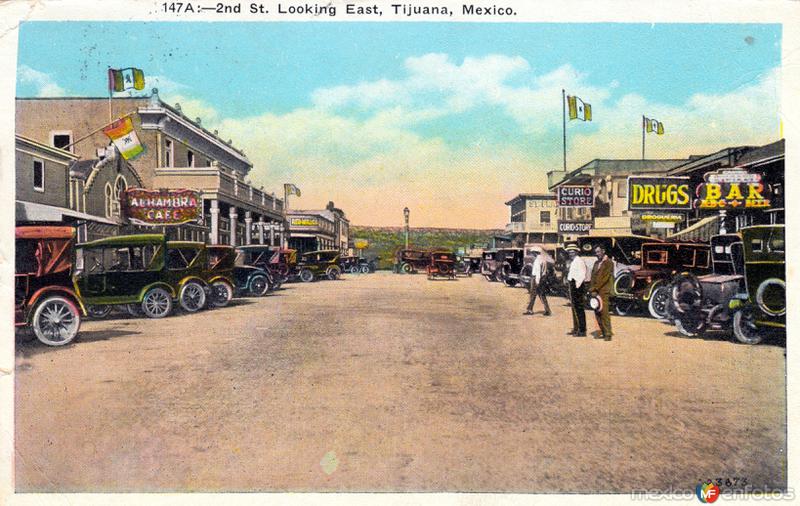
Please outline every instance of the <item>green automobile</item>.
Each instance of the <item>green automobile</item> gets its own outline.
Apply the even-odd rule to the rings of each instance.
[[[338,264],[340,253],[338,250],[319,250],[305,253],[301,255],[297,265],[297,270],[299,279],[304,282],[310,282],[324,277],[330,280],[334,280],[339,279],[342,273],[341,267]]]
[[[208,254],[203,243],[167,242],[163,234],[140,234],[111,237],[77,245],[77,266],[74,284],[77,292],[84,302],[90,315],[94,317],[102,317],[108,314],[114,306],[124,305],[133,315],[143,314],[151,318],[162,318],[171,313],[175,300],[184,311],[193,313],[205,306],[210,289],[205,277],[208,270]]]

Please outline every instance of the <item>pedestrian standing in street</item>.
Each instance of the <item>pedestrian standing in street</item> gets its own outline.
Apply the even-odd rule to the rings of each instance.
[[[551,316],[551,311],[546,296],[546,278],[548,266],[547,258],[550,257],[539,246],[535,246],[532,250],[534,256],[534,260],[532,266],[532,271],[529,289],[529,294],[530,298],[525,315],[533,315],[533,309],[537,296],[541,299],[544,306],[544,316]]]
[[[578,256],[579,249],[576,245],[572,244],[566,247],[570,261],[567,278],[569,285],[569,290],[573,321],[573,330],[567,334],[578,337],[582,337],[586,336],[586,323],[584,306],[586,297],[586,280],[588,271],[584,260]]]
[[[602,245],[598,245],[594,250],[598,260],[593,266],[590,287],[590,294],[599,299],[600,304],[595,309],[595,315],[600,331],[598,337],[610,341],[613,335],[612,331],[609,311],[610,299],[613,283],[613,264],[611,260],[607,255],[605,249]]]

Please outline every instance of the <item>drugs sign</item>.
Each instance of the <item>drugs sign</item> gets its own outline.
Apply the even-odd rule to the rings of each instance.
[[[173,190],[152,190],[137,188],[132,188],[124,191],[123,206],[125,215],[132,223],[144,225],[179,225],[185,223],[202,221],[203,203],[200,193],[194,190],[179,189]]]
[[[594,204],[593,188],[590,186],[561,186],[557,188],[557,207],[584,207],[591,208]]]
[[[697,189],[697,196],[696,207],[700,209],[762,209],[771,207],[769,189],[763,182],[761,174],[748,172],[743,169],[734,168],[707,173],[704,177],[705,182],[699,185]]]
[[[692,208],[692,203],[689,179],[684,177],[657,177],[629,176],[628,181],[628,210],[688,210]]]

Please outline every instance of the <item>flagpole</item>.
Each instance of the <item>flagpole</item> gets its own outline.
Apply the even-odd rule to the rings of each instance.
[[[109,81],[107,84],[108,86],[108,106],[109,118],[109,122],[113,122],[112,105],[112,89]],[[109,67],[108,66],[107,73],[107,80],[108,80],[111,72],[111,68]]]
[[[103,125],[92,131],[80,138],[65,146],[61,149],[67,149],[76,144],[90,137],[104,129],[116,121],[112,118],[109,122]],[[119,117],[118,119],[123,119],[131,116],[137,113],[134,111]]]
[[[563,143],[563,167],[565,173],[567,169],[566,156],[566,112],[565,91],[566,90],[562,89],[562,121]]]
[[[288,211],[288,190],[286,184],[284,184],[284,211]]]
[[[645,117],[643,114],[642,119],[642,160],[646,159],[645,158]]]

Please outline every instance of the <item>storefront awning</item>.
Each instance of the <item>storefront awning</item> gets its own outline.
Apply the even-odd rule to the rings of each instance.
[[[79,212],[69,209],[53,206],[24,201],[16,200],[16,222],[64,222],[66,217],[71,219],[67,221],[72,221],[81,220],[100,223],[117,226],[119,223],[113,220],[97,216]]]
[[[706,242],[710,240],[711,236],[719,234],[720,227],[719,218],[719,214],[702,219],[685,229],[668,236],[668,239],[673,240],[677,239],[687,241],[699,241]]]

